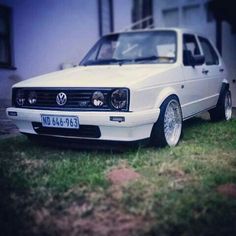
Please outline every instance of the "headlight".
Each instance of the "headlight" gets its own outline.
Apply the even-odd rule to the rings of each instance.
[[[37,95],[35,91],[31,91],[29,94],[28,99],[29,104],[32,105],[36,104],[37,100]]]
[[[128,90],[126,89],[116,89],[116,90],[112,92],[111,97],[111,104],[115,109],[120,110],[127,107],[128,101]]]
[[[25,95],[24,91],[20,89],[20,90],[17,91],[16,96],[16,101],[17,105],[22,106],[24,105],[25,101]]]
[[[99,107],[103,106],[105,99],[103,93],[99,91],[97,91],[93,93],[91,101],[92,101],[92,103],[95,107]]]

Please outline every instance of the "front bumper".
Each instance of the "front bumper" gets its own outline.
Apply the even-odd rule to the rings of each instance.
[[[18,108],[11,107],[6,110],[7,115],[17,126],[22,133],[33,134],[37,134],[33,127],[32,122],[41,122],[41,114],[48,115],[57,115],[78,116],[79,118],[80,125],[95,125],[99,127],[101,133],[100,140],[123,141],[134,141],[144,139],[150,137],[153,125],[157,120],[159,116],[160,111],[159,109],[142,111],[136,112],[90,112],[92,111],[84,112],[66,111],[44,110],[38,110]],[[124,117],[124,122],[111,121],[109,117]],[[17,113],[17,116],[10,116],[8,115],[13,112]],[[72,136],[66,138],[82,138],[80,137]],[[55,136],[60,136],[58,135],[52,135]]]

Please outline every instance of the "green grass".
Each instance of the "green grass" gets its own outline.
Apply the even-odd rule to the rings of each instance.
[[[113,214],[117,211],[121,211],[125,214],[146,219],[148,226],[144,233],[148,235],[236,235],[236,198],[221,195],[215,190],[219,185],[229,183],[236,183],[236,119],[229,122],[213,123],[203,119],[197,118],[185,123],[184,132],[184,137],[177,147],[158,149],[147,147],[126,150],[123,154],[110,151],[89,150],[85,151],[77,150],[60,149],[32,144],[23,136],[4,140],[0,140],[0,184],[1,188],[0,217],[0,224],[3,228],[2,232],[15,235],[20,232],[34,234],[33,228],[38,227],[37,232],[44,233],[44,227],[48,227],[47,222],[36,223],[31,216],[41,209],[47,209],[52,219],[62,219],[65,214],[72,215],[67,211],[73,204],[89,206],[75,219],[94,219],[100,213],[106,215]],[[120,165],[130,166],[142,176],[139,180],[120,187],[121,196],[118,198],[114,197],[114,190],[106,177],[107,172],[112,168]],[[47,230],[48,235],[56,234],[52,221],[51,226]],[[10,230],[7,222],[13,225]],[[11,221],[6,221],[6,217],[11,218]],[[139,234],[145,234],[139,230]]]

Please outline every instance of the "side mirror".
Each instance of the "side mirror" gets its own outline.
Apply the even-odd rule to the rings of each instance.
[[[192,64],[193,66],[197,65],[201,65],[204,64],[205,60],[205,56],[203,55],[196,55],[192,56]]]
[[[183,59],[184,65],[189,65],[193,67],[195,67],[197,65],[202,65],[205,61],[205,56],[203,55],[192,55],[192,52],[189,50],[184,50],[183,53]]]

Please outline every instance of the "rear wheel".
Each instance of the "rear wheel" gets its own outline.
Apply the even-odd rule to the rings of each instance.
[[[151,137],[151,141],[153,145],[163,147],[168,145],[169,146],[176,146],[178,143],[181,136],[182,130],[182,113],[180,105],[177,97],[175,96],[169,96],[163,103],[160,108],[160,114],[157,122],[154,124]]]
[[[216,108],[213,109],[209,111],[211,120],[214,121],[219,121],[223,120],[227,121],[231,119],[232,115],[232,105],[231,92],[228,90],[224,90],[220,96]]]

